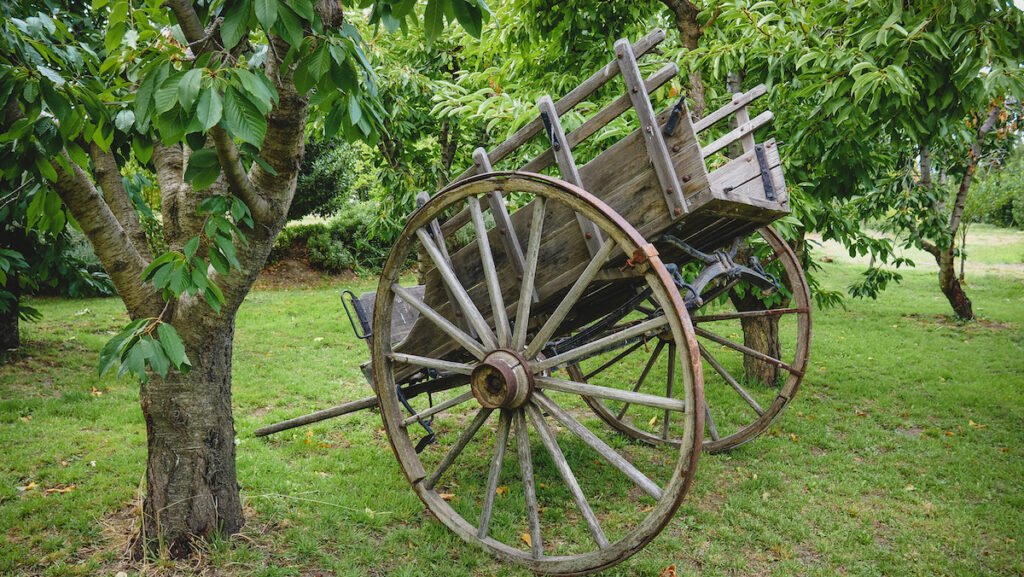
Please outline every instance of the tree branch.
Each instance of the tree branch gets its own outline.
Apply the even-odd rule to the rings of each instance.
[[[81,227],[114,283],[130,314],[134,318],[145,316],[154,316],[159,313],[162,301],[151,285],[141,283],[141,276],[148,263],[136,248],[126,231],[83,170],[69,158],[66,152],[61,153],[72,169],[70,173],[55,164],[59,179],[52,185]]]
[[[984,141],[988,134],[995,126],[1002,109],[1002,105],[994,102],[991,106],[985,120],[978,128],[975,139],[970,150],[967,168],[958,189],[950,219],[948,231],[951,236],[955,235],[960,226],[970,185],[983,152]]]
[[[94,168],[94,175],[102,190],[103,198],[141,256],[147,260],[151,259],[147,239],[140,222],[137,212],[124,187],[122,178],[116,160],[111,153],[102,151],[97,144],[92,143],[89,149]]]
[[[184,243],[181,225],[182,198],[184,193],[185,186],[183,174],[184,168],[184,157],[181,145],[166,146],[157,139],[154,143],[154,150],[153,161],[156,171],[156,176],[161,192],[161,209],[162,221],[165,237],[170,245],[176,248]]]
[[[241,161],[241,155],[229,134],[221,127],[215,126],[210,131],[229,189],[236,196],[246,203],[256,221],[264,223],[271,222],[275,216],[272,204],[265,199],[258,188],[254,186]],[[196,57],[212,49],[207,33],[189,0],[166,0],[165,5],[171,9]]]

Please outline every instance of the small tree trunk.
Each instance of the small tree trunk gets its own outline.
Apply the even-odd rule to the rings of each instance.
[[[753,317],[741,319],[741,326],[743,334],[744,345],[748,347],[777,359],[781,358],[781,345],[779,335],[779,316],[770,316],[766,317]],[[744,355],[744,376],[749,381],[773,387],[778,386],[780,379],[780,369],[774,365],[749,356]],[[748,291],[743,297],[739,297],[735,292],[730,292],[730,299],[738,311],[745,311],[764,310],[768,307],[755,295]]]
[[[174,558],[184,558],[192,552],[195,539],[208,539],[214,535],[228,536],[239,531],[244,524],[235,464],[235,438],[231,402],[231,366],[234,318],[218,318],[218,327],[187,334],[182,331],[192,368],[186,376],[172,371],[165,380],[153,375],[141,388],[141,404],[147,427],[148,447],[147,474],[148,491],[144,506],[143,532],[135,553],[143,553],[143,548]]]
[[[952,244],[948,249],[943,250],[936,259],[939,267],[939,278],[940,288],[952,307],[956,316],[962,320],[973,320],[974,316],[972,304],[963,289],[960,280],[956,277],[954,249]]]
[[[11,277],[8,283],[13,286],[7,289],[15,295],[6,312],[0,312],[0,364],[7,363],[15,358],[20,347],[19,318],[19,296],[16,288],[17,280]]]

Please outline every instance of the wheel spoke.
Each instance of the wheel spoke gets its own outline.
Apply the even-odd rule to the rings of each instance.
[[[608,462],[628,477],[650,496],[657,500],[661,499],[663,493],[659,486],[645,475],[566,411],[542,393],[537,393],[534,398],[537,404],[569,430],[575,434]]]
[[[722,377],[755,411],[760,416],[764,414],[764,411],[757,402],[739,383],[725,368],[704,346],[698,343],[699,350],[701,355]]]
[[[473,398],[473,391],[468,391],[453,398],[405,418],[401,423],[404,428],[413,423],[424,419],[465,402]]]
[[[753,357],[786,370],[795,375],[803,376],[803,373],[797,369],[780,360],[720,336],[695,326],[694,330],[696,334],[705,338]]]
[[[653,319],[634,325],[629,328],[585,344],[579,347],[551,357],[534,364],[533,368],[537,372],[555,367],[584,357],[591,353],[597,352],[630,339],[658,329],[668,324],[668,319],[664,316],[660,316]]]
[[[538,261],[546,204],[546,199],[541,196],[537,196],[534,201],[534,206],[531,220],[525,266],[517,307],[513,337],[513,347],[518,350],[525,346],[526,336],[529,320],[529,313],[535,290],[534,284]]]
[[[540,388],[550,390],[629,403],[682,412],[686,412],[686,403],[682,400],[665,398],[661,396],[623,390],[542,376],[536,376],[536,383]]]
[[[494,334],[462,285],[448,261],[443,256],[428,232],[422,228],[417,231],[417,235],[443,280],[451,292],[458,305],[468,319],[470,324],[487,347],[494,349],[497,345]]]
[[[526,405],[526,409],[533,424],[567,487],[573,496],[598,546],[602,549],[610,545],[602,530],[596,517],[589,505],[576,478],[561,451],[553,434],[536,405],[531,402]]]
[[[645,344],[644,340],[638,340],[638,341],[606,362],[596,369],[584,375],[583,380],[588,380],[597,374],[601,373],[609,367],[615,364]]]
[[[391,290],[405,302],[414,308],[457,342],[478,359],[482,360],[485,355],[482,344],[445,318],[439,313],[396,282],[391,286]]]
[[[507,410],[502,410],[495,440],[495,445],[488,476],[488,481],[483,503],[477,534],[478,538],[483,539],[487,537],[492,514],[494,501],[499,481],[510,429],[511,419],[511,413]]]
[[[447,372],[465,375],[470,375],[473,369],[470,365],[466,364],[419,356],[392,352],[387,355],[395,361],[401,363],[435,369]]]
[[[428,489],[433,489],[437,482],[447,469],[452,465],[493,411],[493,409],[486,408],[482,408],[475,417],[443,459],[434,472],[423,481],[424,486]]]
[[[530,543],[532,555],[536,559],[541,558],[543,551],[539,515],[539,506],[537,500],[532,461],[532,455],[524,410],[519,410],[514,413],[517,443],[517,449],[522,480],[531,539]]]
[[[666,386],[666,398],[672,398],[675,378],[675,368],[677,356],[676,353],[676,346],[674,342],[670,342],[668,346],[669,347]],[[669,435],[670,419],[671,412],[666,409],[663,416],[662,431],[662,439],[667,440]]]
[[[559,327],[572,308],[578,301],[595,276],[608,260],[612,250],[616,246],[612,239],[607,239],[591,260],[586,268],[570,289],[562,300],[537,333],[526,349],[525,355],[528,359],[536,356]]]
[[[487,232],[479,201],[476,197],[469,197],[468,201],[471,210],[472,220],[476,233],[480,255],[490,300],[492,316],[499,346],[506,347],[511,345],[510,327],[503,300]]]
[[[666,344],[665,340],[659,340],[659,341],[632,390],[634,392],[639,391],[650,371],[655,364]],[[623,403],[623,405],[616,417],[617,420],[621,420],[630,407],[630,403]]]
[[[705,402],[705,413],[707,426],[713,441],[718,441],[720,438],[714,419],[711,413],[709,405]]]
[[[809,312],[807,308],[780,308],[778,309],[768,309],[757,311],[744,311],[728,313],[692,316],[691,320],[695,323],[721,321],[748,318],[779,316],[790,314],[801,314]]]

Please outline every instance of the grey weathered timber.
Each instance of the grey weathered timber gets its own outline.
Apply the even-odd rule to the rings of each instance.
[[[570,148],[574,148],[628,110],[632,104],[632,99],[627,95],[623,95],[586,120],[582,125],[566,135],[566,142]],[[678,66],[670,62],[648,78],[644,84],[647,94],[651,93],[672,79],[678,72]],[[528,172],[541,172],[553,164],[555,160],[553,149],[549,148],[519,169]]]
[[[674,170],[667,146],[645,87],[636,58],[628,41],[619,40],[615,44],[615,51],[628,92],[640,122],[640,130],[645,142],[651,164],[664,193],[670,214],[678,218],[689,211],[678,176]]]
[[[541,198],[534,201],[531,222],[528,234],[528,247],[526,257],[526,265],[522,278],[515,319],[515,325],[513,335],[513,346],[517,349],[523,346],[525,342],[532,297],[536,292],[535,281],[539,258],[546,203],[545,199]]]
[[[408,417],[402,421],[402,426],[407,426],[418,421],[425,419],[458,405],[466,402],[472,399],[473,395],[471,391],[468,391],[448,400],[423,410]]]
[[[490,298],[491,310],[499,347],[507,347],[511,345],[510,326],[501,292],[501,288],[499,284],[490,245],[490,239],[488,238],[482,212],[477,197],[468,199],[482,264],[487,284],[487,291]]]
[[[544,416],[532,402],[526,406],[526,410],[532,422],[565,484],[574,498],[595,541],[600,548],[608,547],[609,543],[575,476],[564,456],[551,430],[544,420]]]
[[[539,388],[597,398],[622,402],[681,412],[686,412],[686,402],[678,399],[670,399],[662,396],[593,385],[549,377],[539,376],[536,379]]]
[[[444,371],[467,375],[471,373],[473,367],[467,364],[448,361],[413,355],[392,352],[387,355],[396,362]]]
[[[522,274],[525,267],[525,262],[522,248],[511,221],[508,210],[501,191],[495,191],[487,195],[487,201],[495,222],[495,227],[504,247],[507,258],[511,261],[518,274]],[[482,173],[488,173],[494,171],[485,149],[480,147],[474,150],[473,156],[476,170]]]
[[[549,96],[545,95],[539,99],[538,106],[541,116],[545,119],[544,123],[550,132],[549,139],[554,150],[554,154],[562,179],[581,188],[584,186],[558,115],[553,102]],[[586,244],[592,256],[597,254],[603,242],[601,233],[594,224],[581,215],[575,214]]]
[[[376,395],[359,400],[345,403],[323,410],[270,425],[256,430],[253,434],[258,437],[264,436],[290,429],[314,423],[377,406],[378,402]]]
[[[543,549],[539,515],[539,507],[537,499],[532,460],[532,452],[524,410],[517,410],[514,416],[517,442],[517,451],[522,482],[524,489],[524,499],[527,512],[529,531],[531,538],[531,553],[534,559],[539,559],[543,553]]]
[[[597,90],[616,77],[619,71],[618,61],[613,61],[591,76],[554,104],[558,114],[562,115],[569,111],[592,95]],[[496,164],[511,154],[517,149],[543,130],[543,122],[538,118],[525,125],[505,141],[489,152],[487,156],[491,165]],[[656,29],[639,40],[631,47],[634,54],[639,57],[653,50],[665,37],[664,30]],[[474,174],[472,167],[452,181],[456,182]]]
[[[764,414],[764,411],[753,397],[738,382],[717,359],[708,352],[704,346],[699,343],[698,344],[701,355],[722,377],[754,410],[760,416]]]
[[[764,111],[753,119],[744,121],[735,128],[703,148],[702,153],[705,158],[725,148],[735,141],[750,137],[750,149],[744,147],[746,152],[753,148],[752,134],[756,129],[768,124],[773,120],[774,116],[771,111]],[[739,109],[745,112],[745,108]]]
[[[604,350],[613,345],[627,342],[633,338],[648,334],[654,334],[668,324],[668,319],[662,315],[632,326],[610,335],[594,340],[577,348],[546,358],[535,364],[535,370],[541,371],[557,367],[561,365],[575,361],[592,353]]]
[[[481,408],[477,413],[473,420],[462,433],[459,438],[432,473],[422,481],[423,485],[428,489],[433,489],[444,473],[448,470],[472,439],[494,410],[487,408]]]
[[[498,429],[495,438],[494,452],[491,460],[481,513],[477,533],[479,539],[487,538],[495,497],[496,495],[509,435],[511,422],[511,412],[507,410],[502,410],[500,415]]]
[[[693,127],[696,133],[700,133],[720,121],[734,114],[740,109],[745,107],[754,100],[767,93],[766,85],[760,84],[745,93],[736,93],[730,103],[718,109],[693,123]]]
[[[565,427],[576,435],[608,462],[624,474],[646,493],[656,500],[662,499],[663,493],[660,487],[633,465],[557,404],[542,393],[538,393],[534,398],[538,406],[545,410]]]

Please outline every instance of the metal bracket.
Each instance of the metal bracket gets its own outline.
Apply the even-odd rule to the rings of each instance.
[[[770,169],[763,144],[757,144],[754,148],[760,171],[760,175],[767,200],[772,201],[776,201],[777,197]]]
[[[428,446],[436,441],[436,436],[431,427],[433,418],[427,419],[418,419],[417,422],[423,427],[427,434],[417,442],[415,449],[416,453],[420,453]],[[409,402],[402,390],[401,385],[396,385],[396,393],[400,401],[412,416],[417,413]],[[430,396],[430,404],[432,407],[432,396]]]
[[[686,288],[689,294],[683,299],[688,310],[697,308],[705,304],[700,296],[706,286],[722,275],[729,280],[741,278],[763,288],[782,288],[779,280],[765,271],[756,257],[751,256],[748,265],[737,264],[735,258],[743,239],[739,237],[735,238],[729,248],[717,250],[710,254],[701,251],[672,235],[663,235],[661,240],[670,244],[696,260],[706,264],[693,282],[679,284],[681,277],[676,281],[680,288]]]
[[[665,136],[670,137],[674,135],[675,131],[678,126],[680,119],[685,111],[685,93],[671,110],[669,118],[662,131]]]
[[[369,339],[372,335],[371,323],[366,314],[359,299],[351,290],[346,289],[341,292],[340,299],[356,338],[362,340]],[[348,296],[360,325],[361,331],[357,329],[355,321],[349,308],[349,304],[344,297]]]
[[[551,146],[554,151],[561,151],[561,144],[555,133],[555,130],[548,112],[541,112],[541,118]]]

